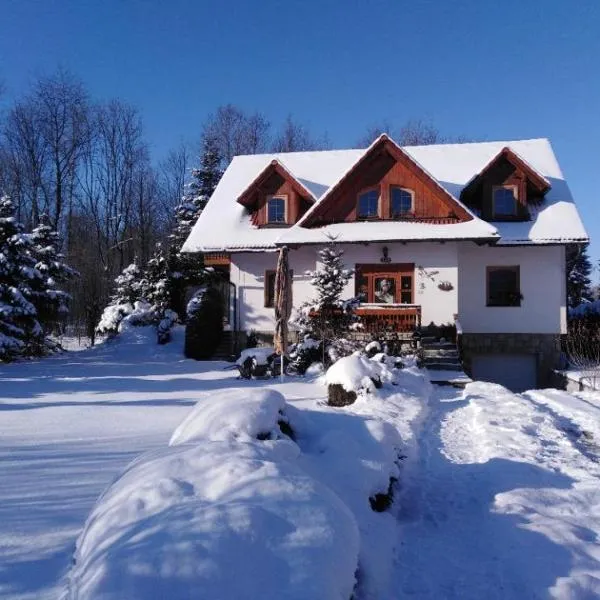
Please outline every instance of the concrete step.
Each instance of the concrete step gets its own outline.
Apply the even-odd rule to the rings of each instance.
[[[449,342],[431,342],[429,343],[421,343],[421,347],[424,349],[434,349],[443,350],[456,349],[456,344]]]
[[[463,369],[462,365],[458,362],[424,362],[422,366],[430,370],[439,370],[458,371],[462,371]]]
[[[452,358],[459,359],[459,354],[457,348],[439,349],[434,349],[427,347],[423,347],[422,352],[424,357]]]

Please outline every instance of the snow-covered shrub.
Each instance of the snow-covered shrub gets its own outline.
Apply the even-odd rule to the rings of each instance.
[[[215,393],[199,401],[191,412],[175,431],[168,445],[172,446],[205,440],[218,441],[227,441],[236,440],[242,442],[247,442],[258,439],[278,439],[282,437],[279,423],[288,421],[284,414],[285,400],[281,393],[271,389],[243,390],[228,390]]]
[[[328,369],[325,376],[325,381],[327,385],[340,385],[345,391],[358,393],[363,391],[368,392],[373,391],[376,386],[376,381],[380,381],[381,371],[380,364],[373,361],[361,354],[355,353],[356,354],[341,358]]]
[[[104,310],[95,331],[99,334],[107,334],[112,335],[118,332],[120,323],[125,317],[133,312],[134,308],[132,304],[127,303],[125,304],[109,304]]]
[[[290,358],[296,372],[303,376],[313,363],[320,363],[323,359],[323,351],[322,342],[314,339],[309,335],[305,335],[303,339],[293,346],[290,352]]]
[[[187,308],[187,317],[185,344],[184,352],[186,357],[201,360],[211,358],[218,346],[222,338],[224,311],[223,300],[219,291],[214,286],[200,289],[189,302]]]
[[[73,568],[68,579],[70,600],[93,600],[167,598],[174,600],[186,599],[196,590],[205,598],[267,598],[347,600],[353,595],[359,552],[358,526],[351,512],[338,496],[301,466],[299,446],[278,432],[277,422],[285,408],[282,396],[273,390],[254,393],[239,389],[201,400],[175,433],[170,447],[141,456],[104,493],[92,512],[77,543]]]
[[[374,341],[369,342],[365,347],[365,351],[367,355],[367,356],[371,357],[377,354],[382,352],[382,348],[380,343],[379,342],[374,340]]]
[[[398,369],[403,365],[395,358],[379,353],[370,358],[360,352],[355,352],[354,354],[341,358],[328,369],[325,375],[325,381],[329,389],[329,405],[344,406],[353,403],[359,395],[371,393],[385,384],[397,385]]]

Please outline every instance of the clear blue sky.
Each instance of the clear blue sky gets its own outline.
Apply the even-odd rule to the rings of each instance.
[[[39,74],[53,72],[59,64],[82,78],[95,98],[119,97],[139,107],[155,159],[159,159],[182,139],[197,140],[204,117],[220,104],[231,102],[249,110],[261,110],[277,125],[290,112],[316,134],[327,132],[334,147],[351,147],[368,125],[386,118],[401,123],[410,117],[431,120],[443,133],[487,140],[550,137],[594,243],[590,254],[600,260],[600,219],[598,182],[600,169],[600,0],[336,0],[230,0],[226,2],[179,0],[0,0],[0,78],[8,88],[0,104],[6,106]]]

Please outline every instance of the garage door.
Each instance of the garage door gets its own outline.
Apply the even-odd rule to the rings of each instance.
[[[536,356],[531,354],[487,354],[483,355],[474,355],[472,359],[472,379],[497,383],[515,392],[520,392],[537,387],[537,369]]]

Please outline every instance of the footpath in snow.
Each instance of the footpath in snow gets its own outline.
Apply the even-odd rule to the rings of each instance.
[[[440,388],[433,393],[419,438],[418,457],[407,467],[400,504],[401,529],[391,598],[530,600],[539,598],[586,599],[600,598],[600,395],[574,394],[553,390],[533,391],[518,396],[497,385],[478,382],[468,385],[464,391]]]

